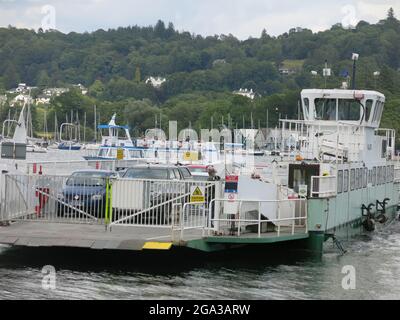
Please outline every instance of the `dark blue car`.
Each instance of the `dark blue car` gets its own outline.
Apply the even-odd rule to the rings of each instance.
[[[83,170],[75,172],[68,178],[62,191],[58,196],[57,215],[61,217],[71,213],[83,217],[90,215],[99,218],[104,218],[105,214],[106,198],[106,185],[107,179],[117,177],[117,173],[112,171],[92,170]]]

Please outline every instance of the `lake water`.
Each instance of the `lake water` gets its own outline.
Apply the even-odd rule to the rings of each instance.
[[[284,252],[273,252],[264,247],[244,253],[210,255],[183,253],[174,255],[100,252],[85,250],[61,249],[15,248],[0,246],[0,299],[400,299],[400,222],[394,222],[388,229],[344,243],[348,253],[341,257],[336,248],[329,242],[326,247],[326,252],[321,261],[312,257]],[[42,288],[42,267],[51,264],[56,270],[56,290],[46,290]],[[343,270],[344,266],[353,266],[356,272],[356,290],[346,290],[342,288]],[[48,156],[40,155],[48,160]]]
[[[11,248],[0,247],[0,299],[400,299],[400,224],[396,222],[384,231],[346,243],[347,255],[341,256],[329,243],[326,255],[320,260],[310,257],[282,253],[279,257],[265,249],[248,254],[217,255],[219,256],[180,254],[169,256],[162,254],[152,256],[133,253],[102,253],[84,250]],[[42,289],[42,268],[46,265],[53,265],[56,270],[56,289],[49,291]],[[347,290],[342,289],[343,266],[354,266],[356,273],[356,290]]]

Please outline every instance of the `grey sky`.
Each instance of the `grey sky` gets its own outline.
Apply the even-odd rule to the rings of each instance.
[[[262,29],[266,28],[269,34],[277,35],[287,31],[291,28],[299,26],[318,31],[326,29],[337,22],[341,22],[345,25],[358,23],[359,19],[374,23],[385,17],[389,7],[393,7],[400,18],[400,0],[337,0],[333,1],[321,0],[198,0],[71,0],[0,0],[0,26],[6,26],[11,25],[25,28],[54,27],[63,32],[75,31],[80,32],[134,25],[146,26],[154,23],[159,19],[173,22],[177,30],[184,30],[204,35],[225,34],[231,33],[241,39],[245,39],[251,36],[258,37]]]

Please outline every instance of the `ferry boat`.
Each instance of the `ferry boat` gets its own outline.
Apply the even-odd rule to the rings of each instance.
[[[308,89],[301,92],[303,120],[281,120],[281,131],[280,152],[287,155],[275,159],[269,164],[272,169],[254,168],[250,180],[248,169],[236,174],[237,188],[233,196],[230,190],[226,190],[225,200],[230,199],[223,207],[224,214],[236,213],[240,216],[236,221],[244,227],[249,216],[244,217],[238,208],[232,210],[232,205],[236,203],[240,206],[250,202],[258,202],[259,208],[257,212],[263,220],[270,220],[276,229],[284,225],[296,227],[303,225],[305,231],[304,238],[300,243],[302,247],[322,253],[325,241],[332,239],[343,250],[339,239],[346,239],[352,235],[357,235],[383,228],[398,217],[400,171],[395,160],[395,147],[396,137],[395,130],[379,128],[385,103],[385,96],[377,91],[333,89]],[[304,208],[299,210],[298,202],[292,209],[296,216],[292,216],[291,209],[285,208],[291,199],[298,199],[304,203]],[[269,200],[271,204],[265,209],[261,209]],[[278,168],[284,169],[278,175]],[[293,144],[293,136],[298,138]],[[282,220],[288,219],[285,224]],[[288,235],[295,236],[294,232]]]

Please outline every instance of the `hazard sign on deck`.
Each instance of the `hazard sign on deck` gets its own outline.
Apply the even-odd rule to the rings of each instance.
[[[205,203],[205,187],[195,186],[193,187],[191,187],[191,193],[190,202],[193,203]]]
[[[190,151],[186,151],[188,152],[185,152],[183,157],[184,159],[182,160],[187,161],[197,161],[199,160],[199,156],[198,152]]]
[[[123,160],[124,158],[124,149],[120,149],[122,148],[118,149],[117,150],[117,160]]]

